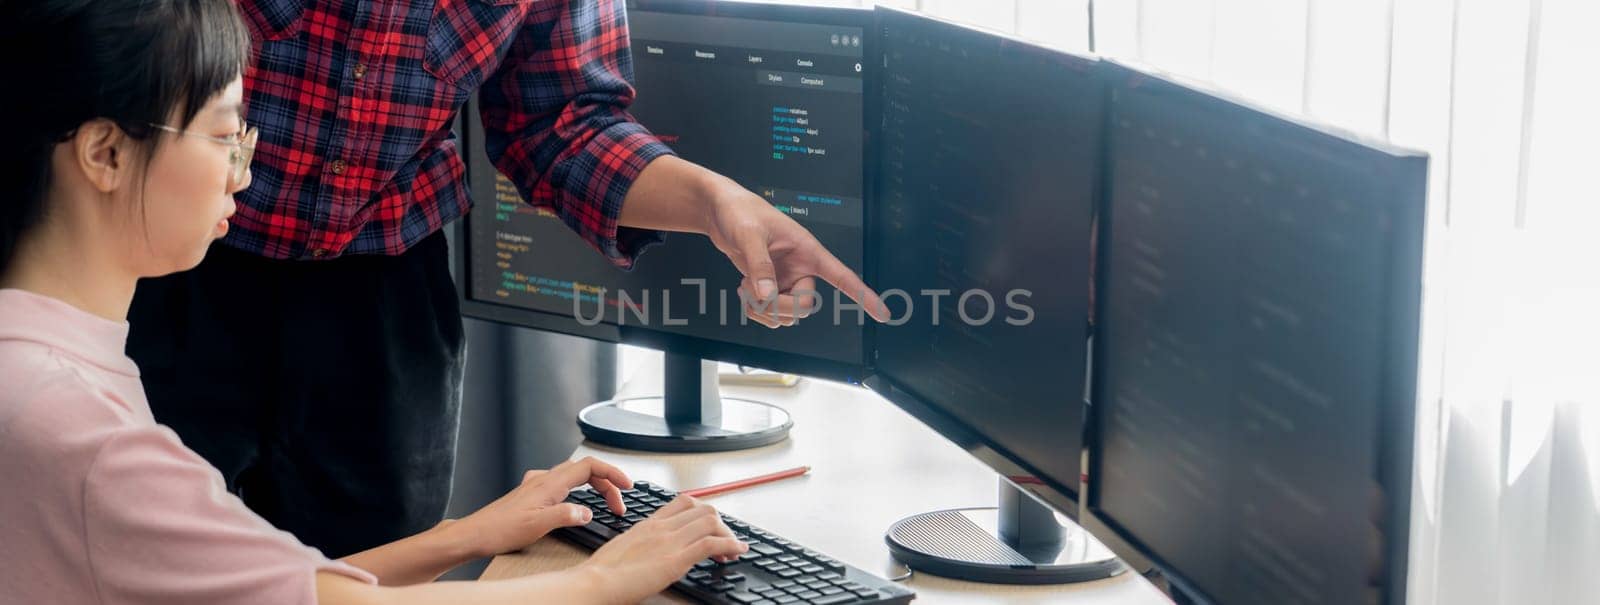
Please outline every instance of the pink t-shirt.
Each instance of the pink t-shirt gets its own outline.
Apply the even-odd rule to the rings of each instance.
[[[102,603],[221,604],[236,603],[315,604],[315,573],[323,569],[375,583],[371,574],[328,558],[267,523],[226,490],[220,474],[202,458],[184,446],[173,431],[154,422],[134,363],[123,354],[129,326],[87,313],[60,301],[16,289],[0,289],[0,603]]]

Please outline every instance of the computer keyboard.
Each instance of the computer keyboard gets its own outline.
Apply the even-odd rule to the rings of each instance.
[[[721,563],[708,559],[700,562],[672,586],[678,591],[704,603],[748,605],[822,605],[907,603],[915,597],[913,591],[727,515],[723,514],[722,519],[738,538],[750,545],[750,549],[736,561]],[[601,495],[589,488],[571,491],[566,501],[590,508],[594,514],[589,524],[559,529],[557,534],[591,549],[597,548],[677,497],[675,492],[647,482],[636,482],[631,489],[621,490],[627,514],[619,516],[613,514]]]

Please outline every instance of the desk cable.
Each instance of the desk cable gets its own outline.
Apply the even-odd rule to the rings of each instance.
[[[910,566],[895,560],[895,563],[905,567],[905,573],[901,575],[888,578],[891,582],[903,582],[908,580],[913,576],[914,572]]]

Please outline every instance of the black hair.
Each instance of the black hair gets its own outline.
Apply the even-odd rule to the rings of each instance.
[[[0,138],[0,276],[8,269],[20,239],[46,215],[45,199],[51,180],[51,156],[56,145],[70,139],[81,125],[97,119],[108,119],[141,144],[148,157],[162,140],[148,124],[166,124],[177,115],[177,128],[186,129],[206,102],[239,77],[250,56],[249,36],[232,0],[0,0],[0,77],[8,81],[7,91],[0,94],[0,118],[5,119]]]

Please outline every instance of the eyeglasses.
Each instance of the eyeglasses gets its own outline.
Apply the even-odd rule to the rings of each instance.
[[[229,181],[230,188],[244,183],[254,152],[259,132],[257,128],[249,127],[243,118],[239,119],[240,130],[230,137],[218,137],[182,130],[162,124],[151,123],[147,124],[154,128],[180,135],[197,137],[232,147],[229,159],[230,168]]]

